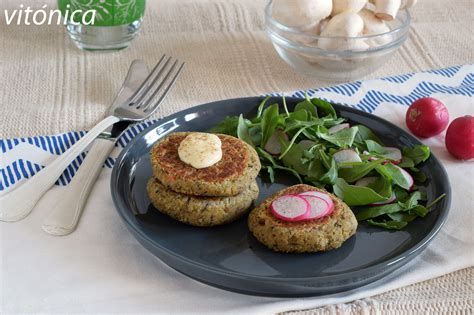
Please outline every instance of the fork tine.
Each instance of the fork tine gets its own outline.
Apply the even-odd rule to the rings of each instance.
[[[146,111],[146,109],[157,95],[160,90],[164,85],[172,72],[173,72],[176,67],[178,60],[175,60],[171,67],[170,67],[168,71],[160,81],[160,82],[156,87],[154,86],[153,85],[150,89],[150,95],[146,99],[142,99],[142,102],[139,104],[137,104],[137,109],[139,109],[143,106],[146,106],[142,109]],[[158,79],[157,81],[153,83],[157,83]],[[161,75],[162,71],[160,74]]]
[[[135,93],[131,96],[128,102],[131,104],[137,103],[137,98],[140,99],[149,91],[149,87],[153,85],[149,83],[151,82],[153,77],[155,77],[157,71],[160,67],[161,64],[166,57],[166,54],[163,54],[159,61],[157,63],[143,82],[139,87]],[[168,57],[168,63],[171,58],[172,57]],[[165,64],[165,68],[166,66],[168,64]]]
[[[169,91],[174,85],[186,63],[182,62],[174,76],[171,80],[168,85],[165,89],[163,93],[157,101],[151,107],[149,103],[145,108],[144,111],[145,112],[149,115],[150,115],[155,111],[165,98],[167,95]],[[163,82],[164,83],[170,74],[171,72],[172,71],[168,72],[167,76]],[[175,61],[178,62],[178,60]]]

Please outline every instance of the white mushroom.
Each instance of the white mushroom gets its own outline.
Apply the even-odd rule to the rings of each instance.
[[[273,0],[272,17],[279,22],[287,26],[304,30],[308,30],[314,27],[322,20],[329,16],[332,10],[332,0]]]
[[[375,0],[375,16],[381,19],[388,21],[394,20],[401,6],[401,0]]]
[[[333,0],[333,3],[332,16],[334,16],[340,13],[345,12],[351,12],[356,13],[363,9],[366,4],[367,4],[368,0]]]
[[[312,33],[314,35],[320,35],[321,33],[327,25],[328,21],[329,23],[330,18],[327,18],[322,20],[313,28]]]
[[[390,31],[390,28],[385,21],[378,18],[375,15],[372,11],[365,9],[358,13],[361,17],[363,19],[364,23],[363,35],[376,35],[385,33]],[[392,36],[388,33],[387,35],[379,36],[378,37],[366,40],[366,43],[373,47],[383,45],[388,43],[392,40]]]
[[[331,18],[321,33],[321,36],[334,37],[337,38],[320,38],[318,41],[318,47],[325,50],[341,51],[344,50],[365,50],[370,47],[362,40],[354,38],[361,35],[364,27],[364,23],[361,17],[357,13],[347,12],[343,12]],[[342,38],[347,37],[349,38]]]

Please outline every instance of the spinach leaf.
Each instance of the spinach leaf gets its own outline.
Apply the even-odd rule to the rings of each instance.
[[[308,166],[303,163],[304,149],[298,145],[293,145],[293,143],[289,143],[282,140],[282,148],[285,148],[284,155],[283,157],[280,157],[282,161],[284,166],[294,169],[298,173],[302,175],[308,175]]]
[[[333,186],[333,190],[335,194],[350,206],[360,206],[382,201],[387,200],[391,196],[392,192],[391,186],[389,181],[383,178],[380,178],[380,183],[378,189],[376,191],[369,187],[350,185],[342,178],[338,178]]]
[[[364,177],[379,166],[384,161],[380,160],[376,160],[374,161],[362,162],[350,163],[350,167],[340,167],[338,171],[339,171],[339,177],[343,178],[349,183],[354,182]]]
[[[253,143],[255,144],[259,144],[261,141],[262,135],[261,126],[259,125],[251,127],[248,130]]]
[[[415,164],[413,160],[412,159],[405,156],[403,156],[401,161],[398,165],[399,167],[406,168],[410,168],[415,166]]]
[[[409,190],[411,186],[411,184],[403,174],[400,168],[393,165],[393,164],[389,163],[387,164],[378,166],[378,169],[382,169],[389,174],[391,179],[393,183],[407,190]]]
[[[393,220],[396,221],[403,222],[401,221],[409,223],[410,222],[417,218],[417,216],[415,215],[411,215],[403,212],[400,212],[396,213],[392,213],[388,214],[388,217]]]
[[[310,114],[311,114],[312,117],[318,118],[317,110],[315,106],[311,103],[311,101],[306,99],[306,100],[303,101],[299,103],[295,106],[294,111],[299,111],[303,110]]]
[[[322,183],[326,184],[331,185],[335,184],[338,177],[338,172],[337,165],[334,159],[330,156],[326,154],[323,150],[319,150],[319,155],[321,159],[321,161],[323,165],[327,170],[325,174],[320,177],[319,181]]]
[[[410,148],[403,148],[402,152],[404,157],[407,157],[413,160],[414,164],[416,165],[427,160],[430,156],[430,149],[428,146],[424,145],[417,145]]]
[[[367,140],[365,141],[367,149],[370,152],[374,152],[378,154],[385,154],[386,152],[385,148],[383,147],[378,143],[372,140]]]
[[[347,128],[340,131],[331,135],[324,133],[320,132],[316,134],[323,139],[339,147],[344,148],[352,146],[356,133],[357,135],[357,130],[356,126],[351,128]]]
[[[355,141],[360,144],[365,144],[365,140],[370,140],[374,141],[379,144],[383,144],[383,143],[375,134],[372,130],[367,127],[363,125],[356,125],[355,127],[359,128],[358,129],[358,133],[356,136]]]
[[[415,181],[421,183],[425,182],[427,178],[425,173],[422,171],[414,167],[411,167],[410,170],[410,172]]]
[[[266,108],[263,112],[262,120],[261,124],[262,132],[262,138],[260,146],[263,148],[266,144],[269,139],[275,131],[280,121],[279,116],[278,104],[274,104],[269,107]]]
[[[231,116],[233,117],[227,117],[221,122],[217,125],[210,129],[209,132],[214,133],[218,133],[230,135],[236,137],[237,135],[237,126],[238,128],[239,117],[235,116]]]
[[[289,120],[290,122],[301,121],[308,121],[308,112],[305,110],[295,110],[289,114]]]
[[[390,204],[378,206],[372,206],[357,213],[356,217],[358,221],[363,221],[369,219],[378,217],[386,214],[390,214],[399,212],[403,210],[403,209],[399,204],[395,203],[394,204]]]
[[[387,221],[378,221],[370,220],[370,219],[366,221],[371,225],[384,228],[386,229],[399,230],[400,230],[407,226],[408,222],[402,221],[393,221],[395,220]]]
[[[314,99],[311,99],[312,104],[313,104],[327,116],[329,116],[333,118],[337,118],[336,112],[334,108],[331,103],[328,102],[321,99],[313,98]]]
[[[249,132],[248,127],[244,119],[242,113],[239,117],[238,123],[237,134],[238,138],[244,141],[253,147],[254,147],[254,144],[251,137]]]

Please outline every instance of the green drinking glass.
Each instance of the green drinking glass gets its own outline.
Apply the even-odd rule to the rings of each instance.
[[[92,51],[113,51],[123,49],[129,46],[138,33],[143,20],[143,16],[145,11],[145,0],[58,0],[58,6],[66,22],[67,32],[76,45],[81,49]]]

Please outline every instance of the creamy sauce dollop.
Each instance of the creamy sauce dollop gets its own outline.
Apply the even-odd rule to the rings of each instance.
[[[178,151],[179,158],[185,163],[197,169],[209,167],[220,161],[222,157],[222,143],[217,135],[206,133],[191,133],[184,139],[182,141],[179,146]]]

